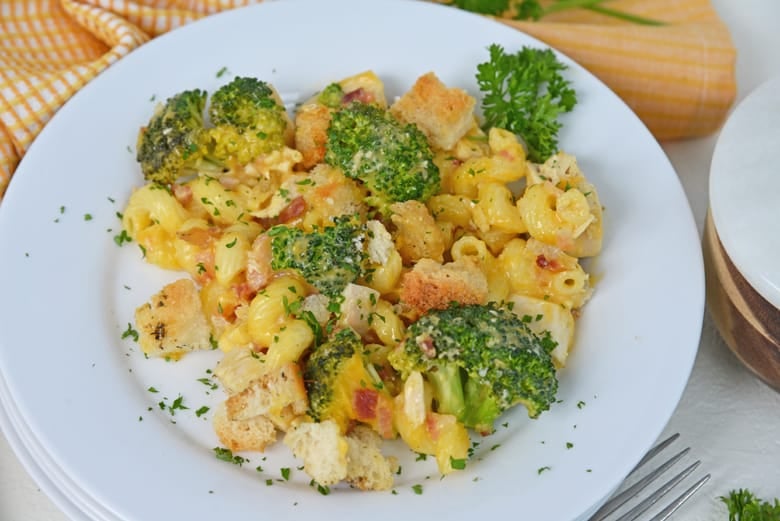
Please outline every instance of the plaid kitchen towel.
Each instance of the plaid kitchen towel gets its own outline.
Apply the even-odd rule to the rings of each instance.
[[[556,47],[599,77],[633,109],[660,141],[705,135],[718,129],[736,97],[735,65],[736,53],[728,30],[708,0],[615,0],[601,3],[611,9],[664,23],[660,25],[648,25],[617,18],[597,9],[571,9],[550,14],[536,21],[517,21],[510,11],[495,16],[498,20]],[[20,160],[44,125],[67,99],[108,66],[157,35],[210,14],[245,5],[253,0],[4,0],[0,2],[0,198]],[[549,6],[552,2],[541,0],[540,5]]]

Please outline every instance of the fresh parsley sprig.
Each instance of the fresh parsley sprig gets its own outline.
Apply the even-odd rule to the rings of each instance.
[[[727,496],[722,496],[719,498],[727,506],[729,515],[729,521],[776,521],[780,520],[780,500],[776,499],[772,502],[767,501],[759,498],[753,493],[747,489],[731,490]]]
[[[525,46],[515,54],[507,53],[498,43],[489,46],[490,60],[478,65],[476,77],[482,95],[482,109],[486,126],[503,128],[521,136],[526,144],[529,160],[540,163],[558,151],[558,134],[561,124],[558,120],[559,115],[572,110],[577,101],[576,92],[561,72],[567,68],[550,49],[542,49]]]
[[[637,24],[658,26],[666,24],[661,21],[610,8],[603,5],[609,0],[558,0],[544,7],[538,0],[453,0],[453,4],[459,8],[476,13],[498,16],[508,16],[517,20],[538,20],[549,14],[570,9],[579,8],[587,9],[608,16]]]

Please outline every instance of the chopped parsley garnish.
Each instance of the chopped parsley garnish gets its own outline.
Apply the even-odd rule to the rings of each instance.
[[[240,466],[249,460],[243,457],[238,455],[234,455],[231,450],[223,447],[214,447],[213,450],[217,458],[217,459]]]
[[[139,333],[133,328],[131,323],[128,323],[127,328],[121,335],[121,339],[131,338],[136,342],[138,341],[139,337]]]
[[[126,230],[122,230],[120,234],[119,234],[114,237],[114,241],[117,245],[121,247],[122,246],[126,243],[128,243],[132,242],[132,239],[129,235]]]
[[[455,459],[457,458],[450,457],[450,463],[453,469],[460,470],[461,470],[465,469],[466,465],[466,459],[460,458],[462,459]]]

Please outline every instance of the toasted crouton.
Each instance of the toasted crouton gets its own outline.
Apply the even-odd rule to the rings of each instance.
[[[319,484],[325,486],[333,485],[345,479],[347,475],[347,454],[349,445],[336,422],[328,420],[319,423],[309,422],[302,422],[286,433],[283,441],[292,451],[295,457],[303,460],[304,471]]]
[[[421,259],[412,270],[403,275],[401,285],[400,298],[403,304],[419,315],[431,309],[445,309],[453,302],[464,304],[484,304],[488,295],[488,286],[485,274],[472,260],[459,260],[445,264],[441,264],[429,259]]]
[[[451,149],[475,124],[473,111],[477,100],[460,88],[447,88],[432,71],[419,78],[409,91],[408,91],[391,106],[390,111],[398,119],[407,123],[413,123],[427,136],[433,147],[445,150]]]
[[[392,213],[391,220],[396,228],[393,234],[395,245],[403,260],[407,264],[413,263],[423,258],[428,258],[441,262],[446,248],[446,238],[427,207],[421,202],[414,200],[393,203],[390,207]]]
[[[150,356],[161,357],[178,358],[191,351],[202,349],[211,349],[211,332],[204,313],[198,291],[193,281],[189,279],[180,279],[165,286],[146,303],[136,309],[135,318],[139,334],[139,343],[144,353]]]
[[[281,367],[279,371],[266,374],[254,381],[245,389],[239,393],[231,396],[225,402],[227,417],[231,420],[245,420],[262,415],[268,417],[280,430],[287,430],[296,418],[306,413],[308,405],[307,397],[300,369],[297,363],[291,362]]]
[[[394,458],[387,458],[380,452],[381,438],[377,433],[367,426],[357,425],[346,437],[348,445],[347,460],[347,474],[345,480],[356,488],[363,490],[388,490],[392,488],[394,481],[393,475],[397,468],[397,463]]]
[[[277,441],[277,433],[273,422],[264,416],[256,416],[252,418],[243,420],[229,420],[224,403],[216,408],[213,418],[214,429],[221,443],[232,451],[264,451],[266,447]]]
[[[285,435],[284,442],[292,451],[295,456],[303,461],[305,472],[321,485],[328,486],[344,481],[362,490],[389,490],[393,485],[393,475],[397,468],[397,463],[394,458],[387,458],[380,452],[381,440],[378,434],[369,427],[359,424],[347,435],[342,434],[337,424],[332,419],[317,423],[309,422],[300,423]]]
[[[313,103],[301,106],[295,115],[295,148],[300,151],[303,157],[302,166],[307,170],[324,160],[326,150],[325,146],[327,139],[327,132],[331,119],[331,110],[326,106]]]

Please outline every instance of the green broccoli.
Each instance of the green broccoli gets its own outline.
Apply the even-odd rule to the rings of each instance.
[[[558,384],[555,369],[550,354],[556,345],[549,334],[538,336],[513,312],[494,303],[484,305],[452,303],[446,310],[432,310],[410,325],[402,342],[388,357],[389,363],[405,378],[413,371],[420,371],[431,385],[437,412],[455,415],[464,425],[484,434],[493,431],[493,422],[505,411],[519,403],[526,406],[530,418],[536,418],[554,402]]]
[[[358,179],[365,183],[370,193],[367,203],[384,210],[389,204],[410,200],[424,201],[439,191],[440,183],[439,170],[433,160],[433,154],[426,137],[415,125],[400,123],[386,110],[374,105],[354,102],[334,113],[327,134],[325,163],[341,169],[347,177]]]
[[[327,342],[314,347],[304,365],[303,377],[309,401],[309,414],[315,421],[334,420],[345,432],[352,420],[360,421],[371,426],[384,437],[392,437],[394,433],[392,427],[392,398],[385,388],[381,380],[363,355],[364,347],[360,336],[351,328],[343,328],[333,334]]]
[[[171,97],[158,107],[146,126],[141,128],[137,141],[137,160],[140,164],[145,179],[166,185],[175,182],[178,178],[195,172],[199,161],[202,155],[201,142],[207,93],[198,89],[181,92]]]
[[[209,115],[213,127],[207,130],[205,138],[207,146],[206,158],[216,167],[227,168],[233,165],[245,165],[260,155],[282,148],[285,143],[285,132],[287,128],[287,118],[284,106],[277,101],[273,89],[266,83],[253,77],[238,77],[219,88],[211,97]]]
[[[331,109],[336,109],[340,107],[344,96],[344,92],[341,86],[337,83],[332,83],[321,91],[317,97],[317,102]]]
[[[334,219],[334,224],[307,233],[298,228],[282,225],[275,226],[267,232],[271,239],[272,262],[271,267],[275,270],[292,269],[298,271],[305,280],[325,295],[332,298],[338,296],[349,283],[356,280],[363,275],[367,256],[365,249],[366,229],[348,215]]]

